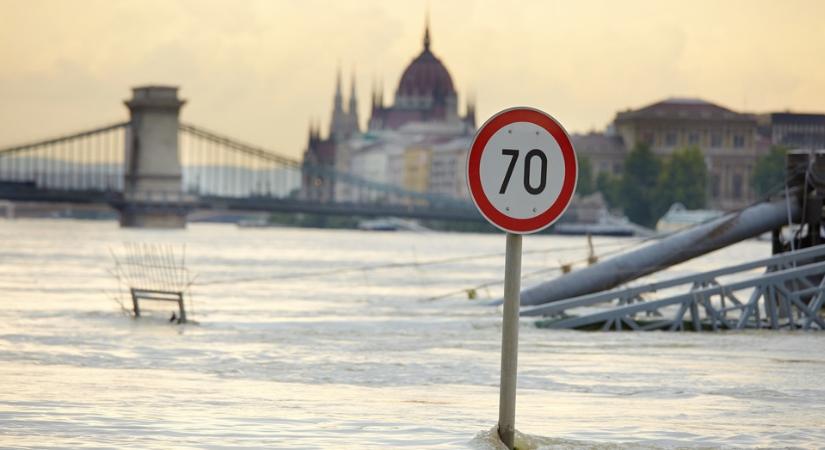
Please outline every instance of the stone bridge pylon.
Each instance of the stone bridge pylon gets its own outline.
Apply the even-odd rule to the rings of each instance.
[[[195,198],[183,192],[181,159],[178,142],[180,108],[186,103],[177,96],[178,87],[164,86],[144,86],[133,88],[133,97],[123,103],[130,109],[130,120],[126,135],[124,162],[124,190],[122,200],[113,206],[120,211],[120,222],[122,227],[155,228],[185,228],[187,214],[194,204]]]

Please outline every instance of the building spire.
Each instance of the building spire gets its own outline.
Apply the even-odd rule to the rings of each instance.
[[[429,51],[431,42],[430,33],[430,25],[429,12],[428,10],[426,17],[424,37],[423,42],[425,51]]]
[[[474,130],[476,126],[476,99],[474,93],[469,93],[467,97],[466,105],[465,122]]]
[[[351,85],[349,101],[349,113],[351,114],[357,111],[357,107],[356,84],[356,79],[355,70],[353,69],[351,77]]]
[[[351,85],[348,109],[348,127],[347,134],[359,133],[360,129],[358,115],[357,99],[356,92],[356,79],[355,70],[353,69],[351,77]]]
[[[336,85],[334,99],[334,111],[342,111],[343,107],[342,85],[342,81],[340,63],[337,70],[336,79]]]

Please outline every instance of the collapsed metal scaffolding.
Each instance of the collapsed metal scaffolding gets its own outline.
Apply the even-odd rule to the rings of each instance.
[[[779,329],[825,330],[825,320],[821,312],[825,304],[825,244],[759,260],[693,275],[685,276],[629,288],[580,296],[522,310],[522,316],[545,316],[536,324],[543,328],[595,330],[646,330],[691,331],[756,328]],[[687,290],[658,299],[652,298],[657,291]],[[731,280],[720,282],[722,276]],[[762,274],[752,275],[762,269]]]

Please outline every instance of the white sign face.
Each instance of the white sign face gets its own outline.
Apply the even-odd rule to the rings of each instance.
[[[467,163],[467,181],[472,198],[482,215],[497,227],[512,233],[531,233],[547,227],[561,216],[569,204],[575,190],[577,175],[577,164],[575,152],[565,130],[550,116],[533,108],[512,108],[494,115],[478,130],[469,153]]]
[[[513,218],[526,219],[534,217],[549,209],[561,191],[564,175],[564,159],[559,146],[548,131],[530,122],[515,122],[500,129],[491,137],[484,149],[481,159],[480,170],[481,182],[485,195],[496,209]]]

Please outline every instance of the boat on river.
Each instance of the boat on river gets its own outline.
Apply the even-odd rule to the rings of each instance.
[[[721,217],[724,213],[723,211],[702,209],[692,210],[687,209],[682,203],[674,203],[665,214],[658,221],[656,227],[656,231],[660,233],[671,233]]]

